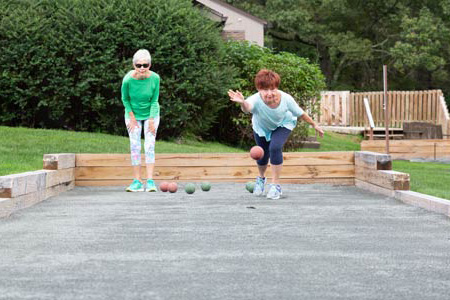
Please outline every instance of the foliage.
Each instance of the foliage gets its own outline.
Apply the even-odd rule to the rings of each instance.
[[[147,48],[152,54],[152,69],[161,76],[160,104],[162,121],[159,132],[161,137],[174,137],[187,133],[201,135],[208,131],[216,120],[217,112],[227,104],[226,90],[233,77],[229,67],[221,64],[224,53],[219,27],[200,13],[189,0],[156,0],[145,2],[133,0],[0,0],[0,67],[0,124],[46,128],[66,128],[82,131],[97,131],[126,134],[123,118],[124,112],[120,92],[122,78],[132,67],[131,60],[136,49]]]
[[[318,62],[326,78],[328,89],[349,89],[355,91],[383,90],[382,65],[388,65],[389,88],[404,90],[442,89],[449,104],[450,104],[450,30],[450,2],[446,0],[368,0],[364,1],[348,0],[327,0],[321,1],[305,0],[227,0],[228,3],[235,5],[268,21],[270,25],[268,31],[267,45],[277,51],[289,51]]]
[[[299,57],[291,53],[283,52],[276,54],[266,48],[262,48],[256,45],[245,42],[229,42],[227,45],[227,61],[237,69],[238,76],[238,80],[236,84],[233,88],[239,90],[247,97],[255,93],[254,81],[254,77],[258,71],[265,68],[277,72],[281,78],[280,90],[292,95],[302,108],[310,114],[315,115],[319,110],[319,102],[314,99],[319,99],[321,90],[325,88],[324,78],[318,66],[309,63],[307,59]],[[229,119],[234,123],[222,127],[225,131],[222,136],[229,133],[229,128],[234,127],[238,129],[238,134],[229,136],[229,142],[244,144],[249,144],[253,143],[253,137],[250,116],[243,113],[240,109],[238,105],[234,105],[228,112],[223,114],[223,118],[227,120]],[[291,136],[291,141],[303,140],[307,135],[307,124],[300,122]],[[295,143],[288,143],[292,147]]]

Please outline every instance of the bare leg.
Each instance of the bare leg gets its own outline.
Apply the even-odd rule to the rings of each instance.
[[[140,170],[140,165],[136,165],[138,166],[133,166],[133,174],[134,178],[139,180],[140,181],[141,181]]]
[[[281,164],[279,165],[271,165],[272,176],[271,183],[274,184],[279,184],[279,180],[282,168],[283,165]]]
[[[154,164],[152,163],[148,164],[146,164],[147,176],[147,180],[149,179],[153,179]]]
[[[267,165],[258,165],[259,176],[262,178],[266,177],[264,176],[267,168]]]

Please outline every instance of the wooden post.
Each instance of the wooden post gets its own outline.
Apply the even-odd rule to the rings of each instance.
[[[387,94],[387,66],[385,65],[383,65],[383,72],[384,92],[384,100],[385,120],[385,126],[386,144],[386,153],[389,154],[389,108]]]

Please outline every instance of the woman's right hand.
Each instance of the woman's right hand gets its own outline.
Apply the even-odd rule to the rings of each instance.
[[[138,127],[138,124],[135,118],[130,118],[130,122],[127,124],[127,128],[129,132],[133,131],[134,128]]]
[[[246,100],[240,91],[237,91],[229,90],[228,93],[229,96],[231,101],[239,103],[242,103]]]

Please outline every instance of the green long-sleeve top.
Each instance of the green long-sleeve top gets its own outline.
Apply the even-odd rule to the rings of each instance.
[[[125,118],[129,118],[129,112],[133,111],[136,120],[145,120],[159,116],[160,111],[160,107],[158,102],[160,85],[160,78],[158,74],[152,71],[151,74],[148,78],[141,80],[136,79],[131,76],[134,71],[131,71],[124,76],[121,89],[122,99],[125,109]]]

